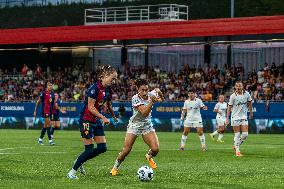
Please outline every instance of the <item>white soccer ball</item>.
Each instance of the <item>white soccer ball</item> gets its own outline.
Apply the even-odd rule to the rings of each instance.
[[[152,169],[150,167],[146,166],[143,166],[139,168],[137,172],[138,179],[141,181],[149,181],[153,179],[154,173]]]

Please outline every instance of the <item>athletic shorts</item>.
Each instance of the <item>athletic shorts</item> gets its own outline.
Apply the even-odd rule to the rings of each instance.
[[[154,129],[152,124],[144,124],[140,126],[137,126],[139,125],[133,123],[129,123],[127,127],[127,133],[129,133],[139,136],[137,135],[143,134],[141,135],[145,135],[151,132],[155,132],[155,129]]]
[[[239,120],[231,120],[231,126],[239,126],[243,125],[244,126],[248,126],[248,120],[246,119],[241,119]]]
[[[80,120],[79,123],[79,124],[81,135],[82,138],[89,139],[94,138],[96,136],[105,136],[104,129],[104,128],[100,119],[96,119],[98,120],[95,122],[88,121],[84,120]]]
[[[58,113],[56,116],[56,114],[52,114],[51,119],[51,121],[60,121]]]
[[[185,119],[184,123],[184,127],[191,128],[203,128],[203,123],[198,121],[190,121],[186,119]]]
[[[216,118],[217,126],[224,126],[225,125],[226,119],[222,118]]]

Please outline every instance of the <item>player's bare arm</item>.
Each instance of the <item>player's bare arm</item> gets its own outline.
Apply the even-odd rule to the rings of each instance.
[[[118,120],[113,110],[112,104],[111,101],[107,101],[107,107],[113,118],[116,123]]]
[[[105,123],[103,124],[108,124],[109,122],[109,120],[104,116],[100,113],[99,112],[95,107],[94,105],[95,105],[96,100],[92,98],[88,97],[88,110],[95,116],[101,119],[103,119],[101,120]]]

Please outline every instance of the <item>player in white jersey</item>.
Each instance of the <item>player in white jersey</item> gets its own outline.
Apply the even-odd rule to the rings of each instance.
[[[248,136],[248,121],[247,116],[248,108],[250,113],[249,118],[251,119],[253,118],[252,103],[252,99],[249,93],[243,89],[243,85],[242,82],[238,81],[235,85],[235,91],[230,97],[230,99],[228,105],[226,123],[227,125],[229,122],[229,117],[231,113],[231,126],[233,126],[234,134],[234,147],[236,155],[237,156],[243,156],[240,152],[240,145],[245,141]],[[242,134],[239,133],[242,132]]]
[[[203,127],[200,109],[207,110],[208,108],[203,103],[201,99],[195,97],[195,92],[191,89],[188,94],[189,97],[184,103],[183,109],[181,115],[181,120],[184,120],[185,113],[187,114],[184,123],[184,130],[181,139],[180,150],[184,150],[184,149],[188,134],[190,132],[190,128],[196,128],[198,136],[199,136],[201,144],[201,150],[206,151],[205,141],[205,137],[203,131]]]
[[[151,121],[151,113],[154,102],[162,102],[164,98],[162,92],[157,88],[149,93],[148,85],[147,81],[143,79],[138,79],[135,84],[139,93],[135,95],[132,98],[133,116],[130,118],[129,123],[127,128],[127,132],[125,137],[124,146],[122,150],[119,154],[112,169],[110,173],[113,176],[117,175],[120,166],[126,157],[130,152],[135,141],[137,137],[141,134],[144,141],[149,147],[150,149],[145,156],[148,161],[151,168],[155,169],[157,166],[153,159],[159,151],[159,142],[155,130]]]
[[[225,99],[224,95],[219,95],[218,99],[218,103],[215,106],[213,111],[217,113],[216,118],[217,125],[217,129],[212,133],[211,132],[210,136],[213,141],[215,141],[214,136],[215,138],[215,135],[219,134],[217,141],[223,143],[224,141],[222,139],[224,135],[226,118],[227,104],[224,100]]]

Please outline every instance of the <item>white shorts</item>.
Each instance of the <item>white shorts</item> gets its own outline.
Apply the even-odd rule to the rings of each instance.
[[[153,131],[154,132],[155,132],[155,128],[154,130],[153,125],[145,125],[142,127],[137,127],[137,125],[133,124],[128,124],[127,129],[127,133],[129,133],[139,136],[137,135],[143,134],[141,135],[145,135]]]
[[[201,122],[197,121],[190,121],[186,119],[184,122],[184,127],[195,128],[199,127],[203,128],[202,120]]]
[[[231,126],[242,126],[240,125],[244,126],[248,126],[248,120],[246,119],[241,119],[239,120],[231,120]]]
[[[226,119],[220,118],[216,118],[217,126],[225,126]]]

